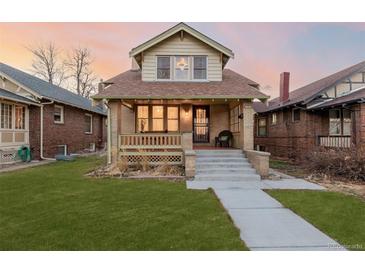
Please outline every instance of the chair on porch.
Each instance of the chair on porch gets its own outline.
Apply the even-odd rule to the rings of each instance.
[[[216,148],[219,144],[220,147],[230,147],[233,139],[233,135],[231,131],[227,130],[222,130],[218,135],[218,137],[215,137],[215,146]]]

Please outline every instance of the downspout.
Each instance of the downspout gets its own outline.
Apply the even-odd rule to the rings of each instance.
[[[111,110],[109,105],[108,104],[108,100],[105,100],[104,104],[107,108],[107,163],[109,166],[112,162],[111,157]]]
[[[43,160],[57,160],[53,158],[48,158],[44,157],[43,152],[43,120],[43,109],[44,105],[52,104],[55,102],[53,101],[45,103],[41,103],[40,124],[40,158]]]

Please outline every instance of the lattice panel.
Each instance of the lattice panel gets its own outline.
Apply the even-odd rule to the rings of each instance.
[[[11,150],[1,151],[0,149],[0,163],[2,164],[7,163],[11,163],[16,161],[20,159],[18,159],[17,151],[15,150]]]
[[[162,155],[140,155],[136,154],[134,155],[122,155],[121,158],[127,159],[129,165],[135,165],[147,162],[150,165],[159,165],[163,164],[174,165],[182,165],[183,161],[183,157],[182,154]]]

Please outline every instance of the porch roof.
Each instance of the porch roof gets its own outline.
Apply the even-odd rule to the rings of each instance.
[[[223,69],[223,81],[199,82],[165,82],[159,81],[149,82],[141,80],[141,72],[130,70],[116,76],[105,82],[108,85],[104,90],[93,97],[95,99],[177,99],[203,99],[207,98],[228,99],[255,99],[266,99],[270,97],[259,91],[259,84],[229,69]]]
[[[11,101],[16,102],[22,103],[30,105],[39,105],[38,103],[30,99],[16,94],[0,88],[0,99],[6,99]]]

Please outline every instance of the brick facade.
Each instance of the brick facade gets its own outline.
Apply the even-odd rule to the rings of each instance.
[[[44,106],[44,120],[43,149],[45,157],[54,157],[57,153],[58,149],[57,145],[67,145],[67,153],[75,153],[80,152],[86,148],[89,148],[91,143],[95,143],[96,149],[103,148],[106,141],[106,134],[105,117],[101,115],[67,105],[63,105],[57,103],[57,105],[62,105],[64,108],[64,123],[60,124],[54,123],[54,104]],[[31,106],[29,110],[29,125],[30,129],[29,136],[32,153],[34,159],[40,159],[40,107]],[[91,134],[85,134],[85,113],[92,114],[93,124],[93,129]]]
[[[260,145],[262,150],[269,152],[274,156],[278,157],[298,159],[299,160],[311,151],[317,147],[317,140],[318,136],[325,136],[329,135],[329,114],[328,110],[316,110],[318,111],[304,110],[300,110],[300,121],[292,121],[292,108],[285,108],[272,113],[276,113],[277,117],[277,125],[271,125],[271,113],[264,113],[255,115],[255,146],[256,150]],[[352,137],[352,141],[356,146],[365,145],[365,104],[358,104],[348,107],[353,111],[352,126],[353,130]],[[266,118],[267,122],[267,135],[264,137],[259,137],[257,132],[258,118]]]

